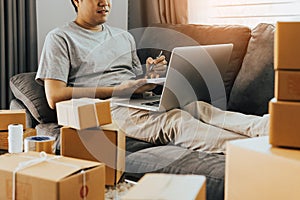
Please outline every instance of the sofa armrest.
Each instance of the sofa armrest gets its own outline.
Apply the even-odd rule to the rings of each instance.
[[[12,101],[10,103],[10,110],[23,109],[26,111],[26,127],[29,128],[35,128],[35,127],[38,123],[34,118],[26,107],[20,100],[16,99],[12,99]]]
[[[13,94],[15,98],[21,101],[35,119],[37,121],[40,123],[53,123],[57,122],[56,111],[51,109],[48,104],[43,86],[38,84],[35,80],[36,72],[31,72],[27,73],[21,73],[14,76],[10,78],[10,87]]]

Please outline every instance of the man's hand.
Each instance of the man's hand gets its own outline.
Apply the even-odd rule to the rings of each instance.
[[[138,80],[130,80],[122,82],[122,83],[114,88],[113,96],[130,96],[133,94],[141,94],[145,92],[153,90],[157,85],[155,84],[148,84],[146,79],[140,79]]]
[[[167,62],[164,55],[163,55],[159,57],[155,59],[154,59],[151,57],[147,58],[146,63],[146,78],[156,78],[160,77],[165,76],[167,67]]]

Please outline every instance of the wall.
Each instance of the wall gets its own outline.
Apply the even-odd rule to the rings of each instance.
[[[48,32],[54,28],[62,25],[66,23],[75,19],[76,15],[75,11],[70,1],[71,0],[37,0],[37,15],[38,37],[38,56],[39,58],[43,46],[45,37]],[[108,24],[117,27],[127,30],[127,20],[128,4],[128,0],[114,0],[112,4],[113,4],[113,8],[109,18]]]
[[[108,22],[111,26],[113,26],[121,28],[125,30],[127,30],[128,16],[128,0],[111,0],[112,4],[112,10],[109,17]]]

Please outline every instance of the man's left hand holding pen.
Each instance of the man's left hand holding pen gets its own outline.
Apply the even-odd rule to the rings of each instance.
[[[157,78],[165,76],[167,67],[167,61],[165,60],[165,56],[163,55],[163,51],[161,51],[159,55],[154,59],[151,57],[149,57],[146,61],[146,77],[144,78]]]
[[[157,87],[157,84],[149,83],[148,84],[146,79],[164,77],[166,73],[167,67],[167,61],[166,61],[162,51],[161,51],[159,55],[154,59],[150,57],[146,59],[146,72],[145,77],[140,79],[134,80],[130,80],[122,82],[120,85],[116,86],[115,93],[116,96],[122,96],[131,94],[135,93],[136,94],[143,94],[146,92],[151,91]]]

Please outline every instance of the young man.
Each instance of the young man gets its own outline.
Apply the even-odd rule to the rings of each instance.
[[[146,78],[137,79],[143,75],[142,67],[136,53],[134,38],[127,32],[109,26],[105,24],[111,8],[110,0],[71,0],[77,14],[75,21],[54,30],[49,33],[46,38],[37,74],[36,80],[44,85],[47,99],[49,106],[54,109],[57,102],[74,98],[84,97],[101,98],[109,98],[115,95],[129,95],[133,93],[139,94],[153,89],[157,86],[150,84],[146,84]],[[122,107],[112,107],[113,118],[128,136],[155,143],[164,144],[172,143],[187,148],[211,152],[225,152],[225,142],[229,140],[265,135],[268,130],[267,119],[256,116],[248,116],[236,113],[222,111],[204,102],[193,102],[182,109],[175,109],[162,113],[156,113]],[[146,62],[146,77],[158,77],[166,72],[166,63],[164,55],[156,59],[148,58]],[[153,63],[155,67],[150,67]]]

